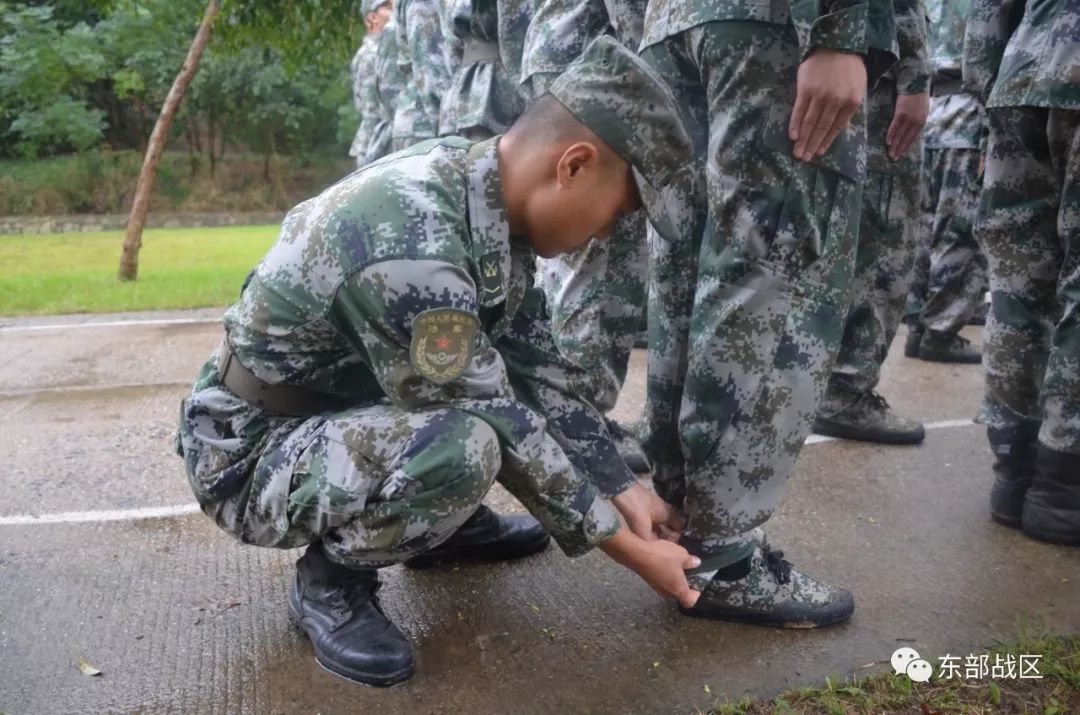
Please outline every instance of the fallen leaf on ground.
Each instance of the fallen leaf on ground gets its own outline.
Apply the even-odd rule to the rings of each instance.
[[[102,671],[91,665],[84,659],[80,657],[77,664],[78,669],[86,676],[98,676],[102,675]]]

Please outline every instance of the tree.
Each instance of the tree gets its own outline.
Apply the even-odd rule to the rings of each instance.
[[[218,0],[209,0],[201,22],[186,58],[175,80],[151,135],[143,165],[139,177],[120,262],[118,277],[122,280],[136,280],[138,270],[138,255],[142,242],[142,234],[145,227],[151,196],[159,162],[174,118],[186,90],[196,73],[199,60],[209,40],[212,28],[220,9]]]

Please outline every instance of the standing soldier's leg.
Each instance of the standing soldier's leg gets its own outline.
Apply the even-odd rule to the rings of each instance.
[[[985,276],[972,228],[982,181],[979,168],[981,158],[978,149],[937,149],[927,153],[927,160],[939,184],[939,192],[932,219],[929,270],[926,298],[922,308],[920,323],[925,332],[919,347],[918,356],[931,361],[978,363],[982,355],[958,334],[981,301]]]
[[[850,305],[845,321],[842,341],[814,427],[814,432],[843,438],[897,444],[921,443],[925,435],[922,424],[895,413],[875,390],[880,378],[881,368],[901,320],[912,274],[919,212],[919,162],[921,147],[917,144],[911,148],[909,155],[894,162],[885,154],[887,132],[895,111],[896,101],[895,84],[884,79],[870,94],[867,103],[868,167],[868,179],[863,191],[860,230]]]
[[[787,626],[819,626],[848,618],[854,608],[851,594],[816,581],[795,570],[763,542],[758,528],[777,506],[824,391],[831,362],[838,349],[853,268],[861,192],[857,157],[865,140],[865,119],[861,113],[825,156],[810,163],[795,160],[787,131],[800,56],[794,28],[755,22],[711,22],[671,37],[662,46],[692,59],[706,93],[710,126],[707,175],[710,233],[705,235],[700,253],[680,420],[681,445],[686,459],[685,545],[702,558],[702,566],[689,577],[702,596],[688,615]]]
[[[990,133],[985,182],[976,233],[989,261],[992,310],[988,316],[985,346],[986,391],[980,417],[985,424],[996,459],[991,511],[997,521],[1022,527],[1037,538],[1066,543],[1080,543],[1080,294],[1080,111],[1020,107],[989,109]]]
[[[921,317],[928,291],[930,264],[930,252],[936,208],[941,190],[940,176],[935,170],[935,150],[924,149],[920,175],[920,212],[910,286],[906,302],[904,321],[908,328],[908,335],[905,342],[904,353],[906,357],[917,357],[924,329],[921,322]]]

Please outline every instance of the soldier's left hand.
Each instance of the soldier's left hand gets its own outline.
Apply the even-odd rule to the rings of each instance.
[[[615,497],[612,501],[622,516],[630,530],[640,538],[647,540],[662,538],[675,542],[685,527],[685,521],[677,511],[654,492],[641,484],[636,483]]]
[[[892,121],[886,135],[886,144],[890,159],[895,161],[904,156],[915,142],[927,121],[929,110],[929,96],[926,92],[921,94],[902,94],[898,95]]]

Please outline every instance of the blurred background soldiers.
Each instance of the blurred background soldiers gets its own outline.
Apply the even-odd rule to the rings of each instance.
[[[591,241],[584,249],[568,255],[538,261],[537,281],[546,295],[552,318],[552,333],[564,356],[587,373],[587,383],[579,386],[582,394],[601,412],[607,413],[614,407],[627,373],[629,358],[645,312],[648,260],[644,216],[638,212],[619,218],[608,241]],[[521,78],[527,96],[538,98],[595,37],[608,34],[635,52],[640,45],[646,0],[538,0],[525,42]],[[620,445],[619,452],[633,472],[647,472],[649,468],[632,429],[609,419],[606,424]]]
[[[441,106],[440,133],[446,135],[456,135],[477,140],[504,133],[524,110],[524,100],[519,90],[517,73],[511,74],[500,57],[500,2],[496,0],[448,0],[447,29],[461,49],[461,61],[453,76],[449,91],[443,99]]]
[[[980,352],[958,333],[983,304],[986,276],[985,258],[977,246],[972,230],[981,186],[986,137],[986,119],[982,99],[961,87],[961,63],[969,0],[927,0],[930,18],[929,43],[931,68],[933,72],[931,108],[924,139],[925,146],[923,172],[922,223],[906,319],[909,329],[904,355],[939,362],[979,363]]]
[[[448,90],[453,67],[450,51],[443,34],[443,0],[397,0],[394,9],[398,62],[403,84],[398,96],[392,132],[394,151],[400,150],[420,141],[438,136],[441,100]]]
[[[984,344],[986,387],[981,413],[995,457],[991,512],[998,522],[1019,527],[1035,538],[1066,544],[1080,544],[1080,141],[1080,4],[1077,0],[1030,0],[1026,1],[972,0],[964,47],[963,79],[965,87],[985,99],[989,128],[985,175],[974,235],[987,256],[992,300]]]
[[[927,60],[925,9],[921,0],[896,0],[894,4],[900,61],[870,90],[867,100],[867,180],[863,194],[857,254],[849,308],[839,352],[812,430],[820,434],[843,438],[893,444],[921,443],[925,435],[922,424],[895,413],[876,390],[883,364],[902,318],[909,289],[918,233],[921,149],[920,135],[928,113],[930,70]]]
[[[356,160],[358,168],[387,153],[390,146],[392,116],[384,112],[379,96],[379,76],[377,68],[379,38],[393,12],[390,0],[365,0],[362,4],[366,32],[361,45],[350,64],[354,102],[361,119],[349,152]]]

